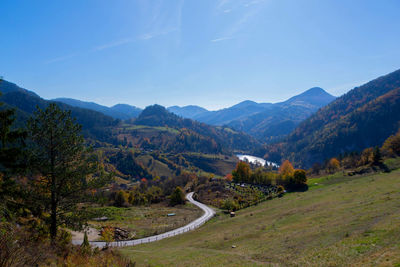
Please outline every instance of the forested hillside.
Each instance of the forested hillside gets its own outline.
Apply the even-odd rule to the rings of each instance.
[[[124,122],[117,120],[91,109],[74,107],[60,102],[56,102],[62,110],[71,110],[71,114],[82,127],[82,133],[87,141],[97,150],[101,151],[98,157],[102,160],[107,171],[115,173],[119,177],[130,180],[144,178],[151,179],[156,176],[163,177],[175,177],[185,170],[192,170],[210,172],[220,175],[225,175],[235,166],[237,159],[232,156],[234,151],[251,152],[260,148],[260,143],[253,138],[243,133],[235,132],[231,128],[211,126],[188,119],[184,119],[167,111],[164,107],[156,105],[146,108],[137,119],[128,120]],[[4,103],[2,108],[14,108],[16,112],[16,127],[25,127],[26,120],[33,115],[37,107],[44,109],[53,101],[44,100],[36,94],[4,80],[0,85],[1,96],[0,101]],[[126,112],[132,111],[130,106],[116,105],[115,107]]]
[[[43,109],[51,102],[43,99],[36,94],[25,89],[21,88],[14,84],[3,80],[0,84],[0,91],[2,94],[0,100],[5,103],[5,107],[16,108],[17,124],[21,125],[31,116],[36,109],[36,107]],[[117,141],[116,139],[112,137],[112,132],[110,127],[114,126],[119,122],[112,118],[101,113],[92,110],[74,107],[58,102],[61,109],[66,110],[71,110],[71,115],[76,118],[77,122],[83,126],[83,133],[85,137],[113,143]]]
[[[400,69],[394,72],[376,79],[364,85],[355,88],[322,109],[303,122],[282,142],[269,146],[266,153],[266,157],[272,160],[279,161],[283,159],[288,159],[303,167],[309,167],[316,162],[321,162],[331,157],[348,152],[359,151],[365,148],[374,146],[381,145],[385,139],[399,129],[400,115]]]
[[[164,107],[158,105],[154,105],[146,108],[133,123],[138,126],[158,127],[168,127],[160,130],[167,130],[168,133],[159,137],[164,137],[168,135],[174,138],[164,144],[164,146],[169,147],[168,151],[183,152],[192,151],[206,153],[230,153],[233,151],[244,151],[251,152],[259,147],[260,143],[250,136],[243,133],[234,131],[227,127],[220,127],[212,126],[189,119],[185,119],[167,111]],[[161,138],[152,137],[155,142],[161,141]]]

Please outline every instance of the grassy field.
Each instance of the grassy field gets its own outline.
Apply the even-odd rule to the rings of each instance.
[[[142,125],[138,125],[124,124],[123,126],[118,129],[121,129],[125,131],[139,130],[148,131],[168,132],[170,132],[174,134],[179,134],[179,131],[173,128],[165,127],[150,126]]]
[[[121,249],[122,253],[137,262],[137,266],[279,266],[400,266],[400,170],[389,173],[368,175],[361,177],[344,177],[340,174],[309,180],[310,190],[303,193],[292,193],[237,212],[236,217],[231,218],[224,214],[220,214],[198,230],[186,234],[149,244]]]
[[[218,176],[224,176],[229,173],[235,168],[238,161],[238,158],[234,156],[220,155],[211,154],[195,153],[182,153],[186,160],[196,167],[202,170],[211,174],[215,174]]]
[[[187,224],[191,221],[201,216],[202,213],[200,209],[189,203],[188,204],[171,207],[167,206],[164,204],[154,204],[150,206],[133,206],[128,208],[106,207],[100,208],[105,215],[111,219],[104,222],[90,222],[90,224],[96,228],[100,226],[106,226],[119,227],[130,231],[130,232],[135,234],[134,238],[141,238],[165,232]],[[169,213],[174,213],[177,215],[168,217]]]

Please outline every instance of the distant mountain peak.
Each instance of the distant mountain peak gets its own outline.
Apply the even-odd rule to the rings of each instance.
[[[231,107],[232,108],[242,108],[250,106],[254,106],[258,105],[258,103],[254,101],[248,100],[244,100],[246,101],[243,101]]]
[[[167,114],[169,113],[165,107],[157,104],[152,105],[148,106],[142,111],[142,113],[138,116],[141,117],[149,115],[158,115]]]
[[[0,88],[0,92],[4,94],[4,93],[15,92],[21,92],[29,94],[30,96],[39,97],[36,93],[20,87],[14,83],[1,79]]]
[[[323,89],[319,87],[314,87],[309,89],[298,95],[294,96],[287,100],[277,104],[282,105],[299,105],[314,106],[319,108],[328,104],[334,100],[336,99],[336,97],[330,94]]]
[[[186,118],[196,119],[197,117],[205,114],[211,112],[206,109],[202,107],[195,105],[188,105],[186,106],[181,107],[179,106],[172,106],[167,108],[167,110],[179,116]]]
[[[110,108],[111,109],[118,112],[125,114],[131,118],[136,118],[141,112],[143,110],[137,107],[126,104],[122,104],[120,103],[115,105]]]
[[[181,122],[180,123],[181,118],[178,116],[170,112],[163,106],[156,104],[155,104],[145,108],[139,115],[137,119],[135,120],[135,124],[139,125],[156,126],[163,126],[167,125],[170,127],[175,127],[179,126]]]
[[[333,96],[320,87],[315,87],[311,88],[300,94],[301,95],[328,95],[333,97]]]

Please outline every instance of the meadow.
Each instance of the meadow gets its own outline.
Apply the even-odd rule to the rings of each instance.
[[[340,173],[308,180],[310,188],[307,192],[292,193],[237,212],[233,219],[219,211],[216,217],[198,230],[154,243],[120,249],[121,253],[136,262],[137,266],[291,266],[400,266],[400,169],[389,173],[378,173],[361,176],[346,176]]]

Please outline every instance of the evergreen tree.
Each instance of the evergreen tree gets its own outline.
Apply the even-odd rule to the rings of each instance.
[[[50,229],[50,235],[53,243],[57,235],[58,226],[62,224],[68,226],[75,228],[81,228],[86,219],[85,214],[82,207],[78,209],[77,204],[83,202],[88,192],[104,185],[109,180],[109,176],[105,176],[101,171],[97,162],[90,154],[81,135],[81,126],[75,123],[75,120],[71,118],[70,111],[62,111],[56,104],[52,103],[44,110],[38,108],[33,117],[28,122],[28,130],[30,145],[29,150],[30,154],[31,187],[36,207],[50,214],[50,218],[48,222]]]
[[[307,183],[306,171],[304,170],[298,169],[294,171],[293,179],[293,183],[295,186],[299,186],[304,185]]]
[[[90,242],[89,244],[88,238],[87,231],[84,232],[84,237],[83,242],[80,247],[81,253],[84,255],[90,255],[92,251],[91,249]]]
[[[22,173],[24,169],[24,159],[23,155],[24,151],[23,149],[25,142],[26,133],[19,129],[13,129],[15,111],[10,109],[0,110],[0,218],[4,216],[9,220],[11,217],[10,209],[17,209],[19,205],[16,199],[21,195],[21,191],[14,179],[16,174]],[[0,103],[1,107],[3,103]]]
[[[373,163],[374,165],[378,165],[380,164],[382,159],[382,155],[380,151],[380,148],[377,146],[376,146],[373,151]]]
[[[185,204],[185,196],[182,189],[179,186],[175,188],[175,189],[172,193],[169,198],[170,198],[170,205],[173,206],[180,204]]]

